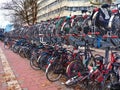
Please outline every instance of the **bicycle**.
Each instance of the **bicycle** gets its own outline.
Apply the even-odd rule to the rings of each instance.
[[[120,24],[120,16],[119,7],[120,3],[116,4],[112,4],[111,6],[116,8],[111,10],[112,12],[112,14],[108,24],[108,28],[111,29],[112,33],[113,34],[118,36],[119,38],[120,36],[120,27],[119,29],[120,25],[119,22]]]
[[[52,82],[58,81],[61,77],[63,75],[67,76],[65,72],[66,68],[71,61],[69,61],[74,59],[68,59],[72,56],[72,52],[68,50],[65,50],[67,49],[60,47],[62,48],[60,48],[54,52],[54,53],[51,58],[50,58],[48,67],[47,68],[45,73],[48,80]]]
[[[96,58],[94,57],[100,56],[102,56],[98,54],[94,55],[93,55],[92,51],[93,51],[95,50],[91,50],[89,46],[90,46],[90,45],[87,40],[83,39],[85,43],[84,47],[85,47],[84,51],[82,51],[78,52],[76,56],[80,57],[76,60],[71,62],[67,67],[66,72],[69,77],[72,77],[78,74],[78,72],[83,72],[87,70],[88,70],[88,66],[94,67],[95,65],[96,67],[96,59],[95,61]]]
[[[107,46],[109,47],[106,47],[105,59],[103,56],[98,56],[95,58],[96,62],[96,65],[98,66],[90,67],[89,71],[81,71],[80,73],[80,69],[78,73],[77,71],[77,75],[76,75],[65,82],[65,84],[69,86],[70,85],[78,83],[82,84],[85,88],[89,88],[89,90],[108,90],[110,89],[110,85],[114,82],[118,82],[119,78],[118,76],[118,72],[116,72],[120,70],[118,70],[119,68],[117,67],[120,67],[120,64],[117,63],[116,65],[116,61],[120,59],[117,58],[120,58],[120,54],[119,56],[116,52],[113,52],[111,46]],[[105,62],[104,64],[104,60],[108,61],[108,57],[107,59],[109,51],[111,51],[111,57],[110,62]],[[84,83],[84,82],[88,84],[86,86]]]

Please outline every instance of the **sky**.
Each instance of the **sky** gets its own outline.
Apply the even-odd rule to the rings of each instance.
[[[10,23],[10,16],[6,16],[7,13],[8,15],[9,11],[7,10],[0,9],[0,28],[5,28],[6,25]],[[2,7],[3,3],[10,1],[11,0],[0,0],[0,7]]]

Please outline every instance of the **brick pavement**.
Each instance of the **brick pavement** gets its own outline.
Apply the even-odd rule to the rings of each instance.
[[[40,71],[36,71],[31,68],[29,64],[29,60],[28,60],[24,58],[22,58],[18,55],[14,53],[10,50],[8,49],[4,49],[3,44],[4,43],[0,42],[0,47],[2,50],[7,59],[8,62],[15,76],[15,77],[17,80],[22,90],[73,90],[73,89],[65,87],[64,85],[61,85],[60,81],[54,82],[52,83],[47,80],[45,76],[45,73],[44,72],[39,70]],[[1,59],[0,61],[0,90],[19,90],[17,89],[7,89],[7,87],[3,79],[3,74],[4,76],[3,69],[1,63]]]
[[[4,73],[2,65],[1,58],[0,59],[0,90],[7,90],[7,85],[4,81],[3,77]]]
[[[8,62],[11,68],[13,73],[14,73],[15,77],[15,78],[18,82],[18,83],[20,86],[22,90],[73,90],[73,89],[65,87],[64,85],[61,85],[60,81],[54,82],[52,83],[47,80],[45,76],[45,73],[44,72],[39,70],[37,71],[33,70],[30,66],[29,64],[29,60],[26,59],[21,57],[15,53],[14,54],[11,50],[7,49],[4,49],[3,45],[4,46],[2,42],[0,42],[0,49],[2,49],[4,55],[5,55]],[[1,67],[3,66],[1,61],[1,57],[0,60],[0,90],[19,90],[17,89],[10,89],[8,88],[6,83],[5,83],[6,81],[4,79],[5,74],[3,70],[5,68]],[[102,50],[94,49],[98,52],[103,54],[104,52],[104,50]],[[67,49],[71,49],[73,47],[64,46],[67,47],[69,48]],[[78,88],[77,90],[79,90]]]

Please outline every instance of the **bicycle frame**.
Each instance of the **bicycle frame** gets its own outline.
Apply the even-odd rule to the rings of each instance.
[[[111,55],[110,56],[111,58],[109,63],[107,67],[108,70],[112,70],[113,66],[112,65],[115,61],[115,56],[113,52],[112,51],[111,49]]]
[[[114,65],[113,67],[113,63],[115,63],[116,62],[115,57],[114,53],[115,54],[116,53],[112,52],[112,51],[111,49],[110,60],[106,68],[104,64],[102,64],[100,65],[100,69],[99,67],[98,69],[94,71],[92,75],[94,75],[98,72],[101,74],[98,74],[102,76],[97,76],[100,78],[102,79],[95,79],[99,82],[102,82],[106,80],[108,77],[109,73],[114,72],[113,69]],[[104,65],[104,66],[103,67],[103,65]]]

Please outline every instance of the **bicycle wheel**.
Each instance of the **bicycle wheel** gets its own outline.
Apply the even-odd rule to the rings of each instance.
[[[49,61],[48,61],[50,57],[50,55],[49,54],[46,54],[42,55],[39,59],[39,67],[44,71],[45,71],[49,63]]]
[[[19,51],[19,55],[23,58],[25,58],[24,50],[21,48]]]
[[[19,46],[14,45],[12,50],[13,50],[14,53],[18,53],[19,47]]]
[[[46,73],[45,74],[48,80],[52,82],[58,81],[61,77],[62,75],[63,74],[59,73],[59,69],[61,68],[61,65],[57,63],[51,63],[53,64],[49,64],[46,70]]]
[[[26,48],[24,49],[25,57],[25,59],[26,57],[29,61],[31,57],[31,50],[28,48]]]
[[[38,64],[37,59],[36,60],[34,56],[32,56],[30,60],[30,66],[35,70],[40,70],[41,69]]]
[[[112,34],[117,35],[120,37],[120,19],[119,15],[115,15],[112,22],[111,26],[112,32]]]
[[[77,61],[73,61],[67,66],[66,73],[68,76],[70,78],[74,76],[78,75],[79,71],[80,73],[84,71],[85,69],[81,62],[76,60]]]

